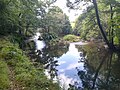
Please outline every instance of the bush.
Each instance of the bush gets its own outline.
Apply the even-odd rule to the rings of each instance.
[[[42,36],[44,41],[49,41],[53,39],[56,39],[57,37],[57,35],[53,33],[44,33]]]
[[[74,42],[80,41],[80,37],[73,35],[70,34],[63,37],[63,39],[67,41]]]

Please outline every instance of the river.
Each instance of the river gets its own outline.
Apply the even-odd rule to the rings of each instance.
[[[94,43],[90,44],[85,44],[80,42],[70,43],[69,46],[65,45],[62,45],[48,46],[45,45],[44,41],[36,41],[36,44],[38,52],[37,52],[39,56],[38,59],[39,62],[44,64],[45,69],[45,73],[48,77],[50,79],[54,81],[54,82],[58,82],[62,88],[62,90],[104,90],[112,90],[112,89],[116,90],[120,90],[120,54],[118,53],[114,53],[107,50],[103,47],[102,48],[95,44]]]

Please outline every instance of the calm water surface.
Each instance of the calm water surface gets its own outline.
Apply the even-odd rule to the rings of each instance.
[[[45,44],[43,41],[38,41],[37,43],[36,41],[37,47],[37,55],[39,55],[39,58],[38,56],[37,60],[45,65],[46,72],[45,70],[45,72],[49,79],[58,82],[63,89],[64,90],[106,90],[120,90],[120,54],[118,53],[113,53],[108,51],[103,48],[102,48],[97,45],[93,44],[83,45],[78,45],[81,43],[70,43],[70,45],[65,45],[67,46],[61,45],[56,45],[51,47],[46,45]]]

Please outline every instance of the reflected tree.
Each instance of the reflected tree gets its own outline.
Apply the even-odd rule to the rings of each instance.
[[[58,62],[57,58],[58,58],[68,51],[68,47],[66,46],[61,46],[57,45],[53,47],[51,46],[46,46],[46,47],[41,50],[43,51],[37,50],[36,57],[36,61],[41,63],[44,64],[45,68],[45,70],[46,68],[50,76],[51,80],[53,80],[57,75],[57,71],[59,71],[55,68],[58,66]]]
[[[113,90],[111,89],[119,90],[120,88],[120,75],[119,71],[120,65],[119,67],[120,63],[120,54],[118,53],[114,53],[109,51],[105,51],[104,49],[104,53],[101,49],[98,51],[98,47],[96,48],[92,48],[92,50],[89,44],[89,46],[85,46],[85,48],[82,47],[83,52],[83,54],[85,50],[85,52],[87,56],[87,57],[84,62],[85,62],[84,65],[84,70],[80,70],[77,68],[79,78],[81,79],[82,83],[82,87],[78,87],[75,85],[70,86],[70,89],[68,90],[97,90],[95,89],[100,90]]]

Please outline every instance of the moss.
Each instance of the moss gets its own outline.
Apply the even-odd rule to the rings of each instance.
[[[35,67],[32,62],[30,62],[29,58],[23,53],[21,49],[18,48],[18,45],[14,45],[8,41],[2,39],[2,42],[0,42],[0,46],[1,47],[0,52],[0,59],[2,59],[4,60],[0,62],[1,65],[0,66],[4,68],[0,68],[0,69],[5,72],[2,74],[1,72],[2,76],[0,74],[1,79],[0,84],[2,88],[2,90],[6,89],[10,84],[8,74],[7,72],[8,68],[6,67],[12,68],[13,73],[14,71],[14,76],[12,77],[16,77],[13,79],[15,79],[13,83],[14,83],[18,86],[16,87],[23,90],[59,90],[59,86],[57,84],[53,84],[50,80],[48,80],[44,74],[44,68],[43,70],[42,66],[39,66],[38,69],[36,68]],[[4,45],[1,44],[2,43],[4,43]],[[38,64],[40,65],[41,65],[42,64]],[[39,67],[41,68],[40,70]]]

